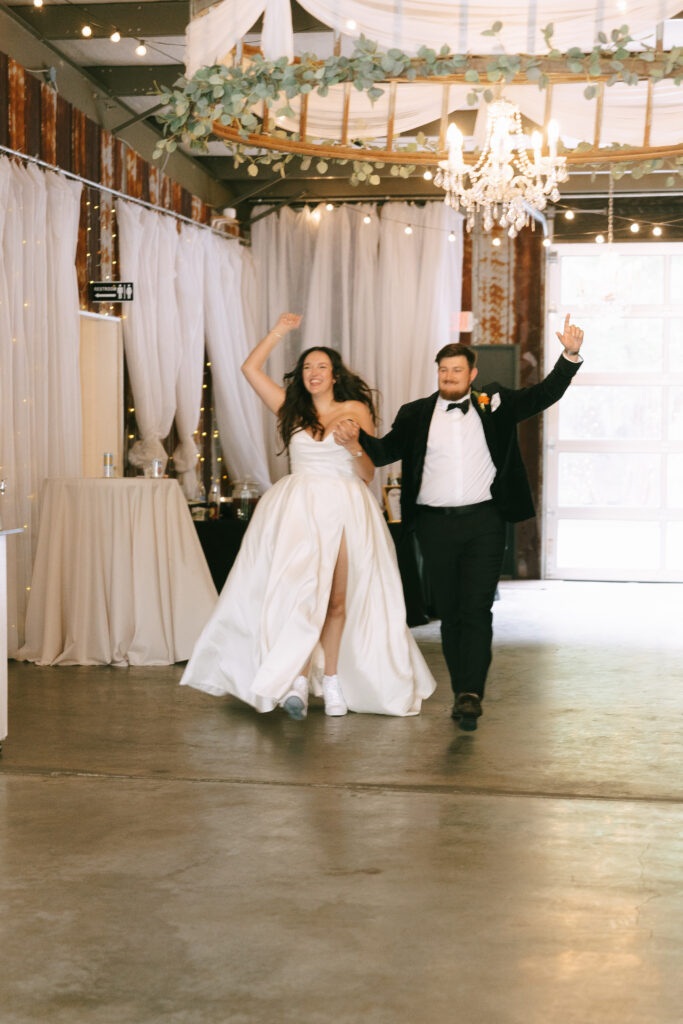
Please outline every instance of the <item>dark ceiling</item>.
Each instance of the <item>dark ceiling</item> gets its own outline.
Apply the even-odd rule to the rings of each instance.
[[[125,140],[149,160],[158,129],[154,118],[158,86],[171,85],[184,73],[183,58],[185,29],[190,16],[188,0],[130,0],[79,4],[66,0],[45,0],[41,8],[20,0],[0,0],[0,49],[31,70],[55,78],[58,90],[68,89],[67,98]],[[263,167],[257,179],[248,176],[245,166],[236,169],[230,157],[221,154],[220,144],[213,144],[209,155],[180,157],[173,175],[185,174],[184,185],[216,206],[235,206],[242,218],[254,202],[314,202],[320,200],[382,200],[386,198],[421,199],[438,198],[444,194],[417,171],[408,180],[390,176],[386,168],[379,186],[350,186],[347,168],[331,165],[324,177],[316,174],[313,166],[305,174],[293,160],[284,179]],[[332,32],[293,1],[294,34],[309,35],[331,52]],[[562,191],[568,202],[604,193],[606,179],[574,174]],[[640,196],[664,191],[653,176],[636,184],[623,179],[617,189],[624,194],[632,194],[634,184]],[[138,43],[143,41],[148,51],[142,58],[134,52]],[[438,134],[436,123],[422,127],[426,134]],[[81,32],[84,23],[92,27],[92,36],[86,39]],[[112,43],[109,36],[116,29],[121,35],[121,42]],[[670,196],[657,200],[665,205],[677,200]],[[27,65],[27,58],[38,62],[38,67]],[[258,22],[249,34],[260,30]]]

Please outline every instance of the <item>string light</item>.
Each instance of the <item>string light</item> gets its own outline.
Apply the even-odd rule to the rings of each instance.
[[[501,239],[495,236],[492,240],[492,245],[498,248],[501,244]]]
[[[43,0],[33,0],[33,6],[37,8],[41,8],[43,5]]]
[[[346,23],[346,27],[351,31],[353,31],[357,28],[357,24],[355,20],[351,19],[348,19]]]
[[[640,227],[639,223],[635,222],[630,225],[630,231],[635,234],[636,234],[640,231]]]
[[[575,214],[573,210],[569,209],[565,211],[564,215],[565,219],[570,220],[570,221],[574,219],[575,219]]]
[[[147,55],[147,48],[143,41],[142,41],[136,46],[135,50],[135,54],[141,57]]]
[[[366,214],[363,219],[364,223],[366,224],[370,224],[371,222],[371,218],[370,216]]]
[[[605,241],[604,235],[600,234],[598,234],[595,239],[596,244],[603,244]]]
[[[413,231],[412,227],[409,225],[407,225],[404,230],[405,235],[412,235]]]
[[[92,27],[87,24],[82,26],[81,30],[81,34],[86,38],[90,38],[92,35]]]
[[[121,36],[119,32],[115,30],[110,36],[110,41],[114,43],[116,43],[120,42],[121,38]]]
[[[424,180],[429,181],[433,180],[433,174],[430,170],[426,170],[423,175]]]
[[[542,243],[543,247],[548,248],[551,244],[550,239],[546,237],[547,238],[544,238]]]
[[[331,211],[334,209],[334,205],[331,203],[327,203],[325,208],[326,208],[327,211]]]
[[[454,232],[450,232],[448,236],[448,241],[450,242],[454,242],[456,241],[456,237]]]
[[[655,225],[652,230],[652,234],[657,237],[661,236],[662,234],[662,230],[661,226],[657,225]]]

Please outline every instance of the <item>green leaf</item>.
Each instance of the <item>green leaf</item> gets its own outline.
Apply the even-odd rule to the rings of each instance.
[[[379,185],[381,180],[380,176],[376,174],[372,174],[369,179],[369,183],[374,186]]]
[[[469,68],[465,73],[464,78],[466,82],[479,82],[480,78],[479,74],[474,68]]]
[[[542,73],[539,67],[534,66],[526,69],[526,78],[531,82],[537,82],[540,78]]]
[[[585,88],[583,93],[586,99],[592,99],[596,95],[597,89],[595,85],[590,85]]]
[[[253,177],[258,175],[259,171],[258,165],[254,163],[250,163],[246,170],[248,174]]]
[[[310,168],[312,161],[312,157],[308,156],[305,156],[301,159],[300,168],[302,171],[306,171]]]
[[[321,160],[316,164],[316,169],[318,173],[322,175],[326,173],[328,169],[328,165],[325,161]]]
[[[583,71],[583,65],[576,61],[570,61],[566,64],[569,70],[574,73],[579,73]]]
[[[643,61],[650,62],[654,62],[656,58],[655,52],[651,50],[646,50],[641,53],[640,57]]]

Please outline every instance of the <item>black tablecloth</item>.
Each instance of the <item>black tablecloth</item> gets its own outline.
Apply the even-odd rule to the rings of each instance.
[[[247,526],[240,520],[225,518],[194,523],[216,588],[220,591],[234,562]],[[404,532],[400,523],[390,523],[389,529],[394,541],[403,587],[408,626],[422,625],[430,620],[426,612],[414,535]]]

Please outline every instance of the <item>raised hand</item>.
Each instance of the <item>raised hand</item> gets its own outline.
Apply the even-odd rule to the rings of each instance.
[[[281,314],[274,329],[278,334],[282,335],[296,328],[300,325],[303,316],[288,312]]]
[[[575,325],[570,324],[570,314],[567,314],[565,319],[563,333],[556,332],[557,336],[564,348],[567,356],[578,356],[581,347],[583,342],[584,333],[582,329]]]

